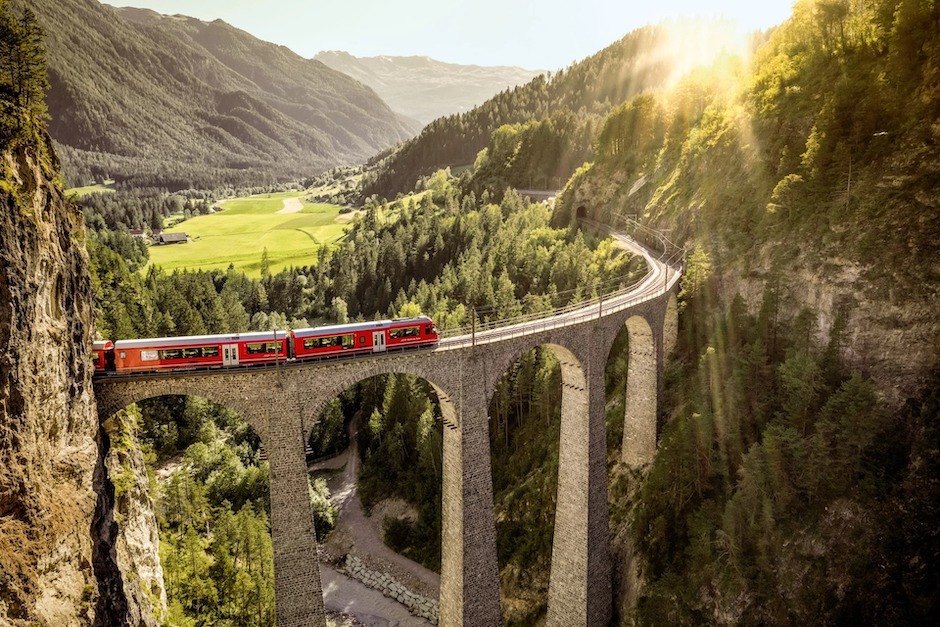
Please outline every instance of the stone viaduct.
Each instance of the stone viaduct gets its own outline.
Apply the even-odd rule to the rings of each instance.
[[[554,626],[606,626],[611,614],[604,372],[616,335],[625,325],[629,332],[629,363],[622,460],[630,465],[650,463],[655,453],[657,405],[663,383],[663,359],[676,340],[676,287],[680,272],[630,242],[632,248],[646,256],[652,270],[635,290],[552,317],[445,340],[435,349],[319,362],[282,364],[276,367],[142,375],[95,379],[95,393],[101,420],[134,402],[162,395],[197,395],[218,403],[243,416],[260,436],[269,458],[271,519],[274,554],[277,627],[324,626],[325,618],[304,452],[306,437],[328,402],[358,382],[381,373],[407,373],[426,379],[436,392],[443,416],[442,563],[440,602],[440,625],[476,627],[501,625],[490,454],[488,407],[499,379],[529,349],[548,346],[561,361],[562,395],[559,471],[547,623]]]

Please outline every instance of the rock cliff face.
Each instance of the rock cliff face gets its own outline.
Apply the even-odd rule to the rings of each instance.
[[[866,279],[864,266],[843,258],[827,257],[822,265],[813,266],[804,259],[796,258],[782,281],[772,269],[771,252],[766,250],[745,269],[740,266],[728,268],[718,276],[723,302],[728,303],[738,294],[742,297],[753,315],[758,313],[766,288],[777,280],[780,292],[781,319],[792,320],[806,307],[815,315],[815,343],[821,347],[827,345],[837,325],[842,325],[839,353],[845,363],[876,383],[883,398],[894,407],[921,393],[929,383],[931,371],[937,367],[940,348],[936,303],[908,298],[897,290],[886,289]]]
[[[83,625],[155,625],[153,607],[140,601],[142,579],[160,604],[163,579],[136,550],[122,551],[121,547],[136,544],[114,521],[114,492],[104,459],[108,448],[108,435],[99,428],[93,391],[89,349],[93,335],[92,289],[85,246],[82,216],[66,201],[58,183],[58,164],[47,135],[39,143],[0,152],[0,334],[0,625],[44,625],[67,627]],[[148,536],[154,528],[151,515],[128,514],[126,527]]]
[[[118,531],[115,546],[116,563],[125,583],[125,595],[128,601],[127,618],[129,625],[142,626],[160,623],[166,614],[167,600],[162,567],[160,562],[158,528],[149,489],[150,481],[135,431],[138,414],[123,410],[106,420],[103,426],[110,444],[105,462],[113,488],[113,509]]]
[[[0,185],[0,383],[0,620],[14,624],[83,625],[93,622],[97,588],[92,561],[93,541],[89,531],[96,505],[93,478],[98,452],[96,437],[98,426],[91,383],[88,349],[92,335],[91,288],[86,254],[81,239],[84,231],[81,216],[66,203],[54,180],[57,165],[48,146],[17,149],[0,155],[4,172]]]

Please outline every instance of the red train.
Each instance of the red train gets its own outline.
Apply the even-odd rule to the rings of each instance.
[[[335,325],[289,331],[255,332],[235,334],[157,338],[94,342],[92,354],[95,374],[182,370],[249,365],[329,357],[343,355],[379,353],[392,349],[434,346],[439,342],[439,333],[433,321],[425,316],[410,318]]]

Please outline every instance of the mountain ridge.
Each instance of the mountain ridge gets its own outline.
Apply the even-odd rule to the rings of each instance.
[[[581,163],[592,160],[595,129],[613,107],[641,93],[663,87],[676,77],[676,69],[693,58],[702,63],[706,54],[715,54],[741,38],[727,22],[701,19],[689,19],[637,28],[594,54],[550,75],[539,74],[526,84],[502,91],[469,111],[436,119],[422,129],[417,136],[406,141],[392,153],[379,155],[376,166],[363,180],[363,195],[390,198],[413,189],[417,181],[438,169],[473,164],[501,128],[515,127],[512,132],[523,131],[514,139],[520,143],[531,140],[542,145],[546,158],[531,164],[492,164],[494,170],[525,170],[525,176],[509,176],[509,186],[528,187],[540,182],[548,187],[560,187]],[[574,138],[567,146],[563,137]],[[520,152],[502,142],[514,153]]]
[[[208,22],[180,15],[166,16],[144,9],[119,9],[90,0],[37,0],[31,4],[45,32],[51,88],[48,95],[51,134],[57,142],[65,170],[72,183],[109,178],[139,186],[152,185],[173,189],[262,183],[307,175],[344,163],[358,162],[414,133],[418,126],[396,114],[370,88],[320,63],[302,58],[283,46],[265,42],[220,20]]]
[[[424,124],[442,116],[467,111],[503,90],[527,82],[545,71],[527,69],[511,66],[485,66],[473,64],[458,64],[441,61],[422,55],[399,56],[389,55],[358,57],[346,51],[320,51],[313,59],[350,76],[374,89],[395,111]]]

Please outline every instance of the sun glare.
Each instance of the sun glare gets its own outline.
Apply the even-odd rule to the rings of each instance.
[[[709,67],[721,55],[737,58],[744,62],[748,60],[750,52],[747,35],[734,22],[726,21],[683,20],[663,23],[663,27],[669,30],[668,42],[655,52],[661,60],[665,60],[672,69],[666,83],[667,88],[673,87],[692,70],[699,67]]]

